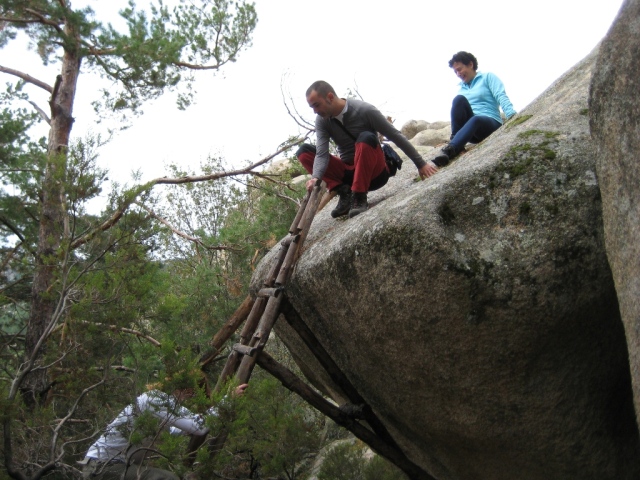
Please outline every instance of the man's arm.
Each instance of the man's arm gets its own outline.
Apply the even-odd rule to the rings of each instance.
[[[438,169],[432,162],[426,162],[415,148],[403,134],[394,127],[392,123],[387,120],[377,109],[373,109],[370,113],[370,120],[376,131],[380,133],[390,140],[402,150],[413,162],[417,168],[421,179],[427,178],[436,173]]]
[[[312,177],[316,179],[322,179],[325,173],[329,163],[329,148],[330,136],[322,117],[317,116],[315,124],[316,130],[316,155],[314,160]]]

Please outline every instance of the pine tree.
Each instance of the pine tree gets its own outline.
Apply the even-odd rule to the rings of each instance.
[[[12,416],[7,413],[16,407],[16,394],[20,392],[27,408],[32,410],[44,404],[52,385],[50,369],[63,363],[59,350],[51,357],[50,340],[83,302],[78,300],[105,261],[122,267],[138,256],[146,262],[144,242],[150,227],[145,216],[128,210],[134,202],[149,199],[150,185],[141,185],[129,191],[114,194],[106,211],[98,217],[88,215],[85,209],[86,202],[97,195],[107,175],[94,164],[100,139],[73,140],[72,133],[78,80],[84,73],[95,72],[112,82],[113,86],[93,102],[100,115],[137,113],[142,105],[168,91],[177,91],[179,108],[186,108],[192,100],[192,72],[200,70],[218,70],[227,63],[235,61],[242,50],[250,46],[257,19],[253,4],[220,0],[204,0],[182,3],[171,10],[161,3],[150,5],[149,12],[138,9],[133,1],[120,13],[128,30],[123,33],[97,20],[91,7],[74,9],[69,0],[0,0],[0,49],[20,35],[27,35],[43,64],[52,71],[51,83],[1,64],[0,72],[18,81],[2,95],[3,109],[0,115],[0,158],[4,188],[0,194],[0,232],[2,244],[3,305],[26,312],[23,359],[10,373],[11,380],[3,407],[4,465],[11,478],[38,478],[57,467],[58,451],[49,444],[50,455],[23,471],[14,464],[11,433]],[[41,141],[29,140],[29,129],[37,120],[34,113],[6,106],[10,100],[26,99],[22,87],[27,82],[51,94],[47,108],[34,107],[40,118],[49,125],[48,139]]]

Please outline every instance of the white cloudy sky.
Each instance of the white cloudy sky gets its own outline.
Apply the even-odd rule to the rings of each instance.
[[[126,181],[132,170],[140,169],[144,180],[164,175],[167,161],[195,167],[210,154],[223,155],[233,165],[256,160],[272,152],[289,136],[298,132],[298,127],[288,115],[282,101],[281,82],[294,98],[298,108],[313,119],[303,95],[309,84],[318,79],[329,81],[340,94],[356,87],[365,99],[396,119],[398,128],[409,119],[448,120],[450,102],[457,89],[457,79],[447,65],[453,53],[464,49],[478,57],[480,70],[491,71],[501,78],[516,110],[521,110],[546,89],[554,80],[589,53],[604,36],[622,4],[622,0],[539,0],[533,3],[508,0],[466,0],[431,2],[416,0],[396,0],[385,2],[365,0],[254,0],[259,18],[252,48],[241,54],[237,63],[227,66],[221,73],[199,72],[197,84],[197,104],[184,111],[178,111],[172,99],[165,98],[145,107],[145,115],[135,120],[132,128],[121,133],[101,151],[101,163],[111,171],[111,178]],[[56,71],[41,68],[34,53],[25,54],[23,46],[0,51],[0,64],[25,71],[53,85]],[[87,104],[97,94],[95,80],[86,76],[80,79],[74,133],[79,136],[89,130],[100,131]],[[116,20],[116,11],[126,5],[126,0],[77,0],[74,4],[89,3],[100,14],[99,19]],[[32,97],[46,107],[47,95],[37,91]]]

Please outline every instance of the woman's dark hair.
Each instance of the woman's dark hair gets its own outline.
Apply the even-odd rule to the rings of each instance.
[[[453,68],[453,63],[458,62],[462,63],[465,65],[473,64],[473,70],[476,71],[478,67],[478,62],[476,58],[473,54],[463,51],[461,51],[455,54],[454,54],[452,58],[449,62],[449,67]]]

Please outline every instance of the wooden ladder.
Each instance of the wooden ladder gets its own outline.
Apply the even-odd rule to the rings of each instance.
[[[240,335],[240,342],[234,345],[216,386],[218,392],[222,387],[234,374],[239,384],[248,383],[258,357],[265,347],[272,329],[281,311],[281,305],[284,298],[284,288],[296,262],[322,196],[322,188],[319,181],[302,201],[295,218],[289,229],[289,235],[281,242],[281,246],[252,307]]]
[[[323,197],[322,185],[319,180],[312,190],[305,196],[291,225],[288,236],[281,242],[279,250],[255,300],[249,296],[216,335],[211,343],[213,350],[204,356],[200,362],[203,367],[212,360],[225,342],[239,327],[245,321],[240,337],[240,341],[234,345],[214,390],[220,391],[234,375],[237,384],[248,383],[256,364],[278,379],[285,387],[301,396],[304,400],[366,443],[376,452],[389,460],[406,473],[411,480],[437,480],[408,459],[385,427],[299,316],[286,297],[286,284],[301,253],[302,246]],[[333,380],[340,388],[349,400],[348,404],[338,407],[327,400],[268,354],[264,349],[276,321],[281,314],[304,342]],[[222,448],[227,436],[223,431],[211,447],[214,452]],[[362,425],[359,420],[364,420],[369,426]]]

